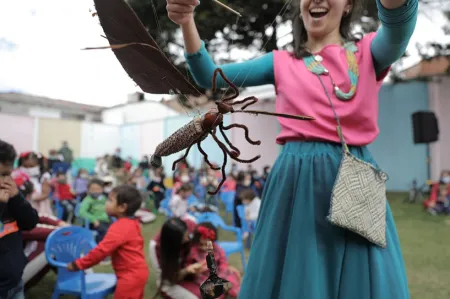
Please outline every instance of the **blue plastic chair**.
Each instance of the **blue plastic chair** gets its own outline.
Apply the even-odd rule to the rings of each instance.
[[[224,204],[226,213],[227,221],[230,214],[231,214],[232,218],[234,214],[234,209],[233,211],[234,205],[234,201],[236,193],[235,191],[224,191],[226,192],[221,192],[220,195],[221,200],[223,203]]]
[[[216,213],[207,212],[205,213],[201,213],[197,218],[197,223],[208,222],[212,223],[216,228],[218,228],[235,233],[236,237],[236,242],[225,241],[221,242],[216,243],[223,248],[227,257],[233,253],[240,253],[244,272],[246,267],[246,259],[241,230],[238,228],[226,225],[222,218]]]
[[[71,164],[66,162],[57,162],[52,164],[52,170],[53,174],[55,174],[59,172],[67,173],[67,171],[71,168]]]
[[[58,268],[56,285],[52,297],[53,299],[57,299],[60,295],[65,294],[79,297],[82,299],[98,299],[103,298],[110,294],[113,294],[118,280],[114,274],[93,273],[87,274],[83,271],[70,272],[66,268],[69,263],[86,254],[96,246],[92,233],[88,230],[75,226],[71,226],[58,229],[52,232],[46,240],[45,251],[46,258],[50,265]]]

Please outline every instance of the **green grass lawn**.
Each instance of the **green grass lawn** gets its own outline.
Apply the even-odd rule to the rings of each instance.
[[[400,238],[404,257],[407,269],[410,289],[412,299],[439,299],[450,298],[450,285],[448,281],[450,270],[450,226],[446,224],[444,217],[434,217],[424,212],[420,204],[402,204],[404,194],[390,194],[389,198]],[[44,299],[51,298],[52,291],[55,281],[54,273],[49,273],[39,284],[27,292],[26,299]],[[148,255],[148,242],[159,230],[165,220],[165,216],[159,216],[155,222],[144,226],[143,231],[146,242],[146,255]],[[146,298],[152,298],[155,293],[155,276],[151,272],[149,281],[147,285]],[[239,255],[235,254],[230,256],[230,263],[236,267],[242,269]],[[97,266],[95,272],[112,272],[111,266]],[[219,232],[220,240],[233,240],[233,235]]]

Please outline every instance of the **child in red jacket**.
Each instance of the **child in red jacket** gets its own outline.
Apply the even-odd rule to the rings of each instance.
[[[56,198],[62,206],[64,210],[63,220],[69,223],[73,223],[75,219],[75,209],[77,204],[76,197],[76,193],[72,189],[71,185],[67,181],[66,174],[62,172],[59,172],[56,177],[55,192],[55,196]]]
[[[144,241],[142,236],[140,222],[133,216],[140,207],[142,203],[142,198],[140,193],[135,187],[124,185],[114,188],[111,192],[106,203],[105,208],[108,215],[118,219],[109,228],[104,238],[97,247],[92,250],[85,256],[75,261],[67,266],[68,271],[76,271],[90,268],[104,260],[107,256],[111,256],[112,265],[118,280],[114,297],[116,299],[144,299],[144,291],[149,274],[148,266],[145,260],[144,251]]]

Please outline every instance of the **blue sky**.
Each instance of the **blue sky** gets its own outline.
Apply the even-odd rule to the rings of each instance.
[[[0,0],[0,91],[11,90],[94,105],[110,106],[125,102],[128,94],[139,90],[125,72],[111,51],[105,50],[82,51],[81,48],[107,45],[107,41],[99,35],[103,34],[97,18],[92,18],[90,10],[94,9],[92,0]],[[422,6],[416,30],[408,48],[412,57],[403,62],[406,67],[417,63],[418,58],[415,43],[427,41],[449,42],[449,37],[444,35],[441,26],[448,22],[436,8],[430,10]],[[246,60],[255,55],[237,50],[231,55]],[[290,29],[280,28],[284,32]],[[290,40],[288,35],[286,42]]]

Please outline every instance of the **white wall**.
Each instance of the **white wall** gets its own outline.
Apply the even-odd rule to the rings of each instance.
[[[144,102],[132,103],[128,104],[110,108],[103,111],[102,114],[102,119],[105,124],[111,124],[118,125],[152,121],[160,119],[163,119],[167,117],[179,115],[179,113],[158,102],[152,101],[142,101]]]
[[[80,157],[87,158],[96,158],[104,155],[107,153],[111,153],[118,147],[120,147],[120,129],[118,126],[95,123],[83,122],[81,125],[81,148]]]
[[[442,78],[442,80],[428,83],[429,93],[429,100],[430,110],[433,111],[438,119],[439,129],[439,141],[430,144],[431,165],[431,179],[438,179],[439,175],[442,170],[450,170],[450,117],[449,119],[450,111],[450,78]]]

